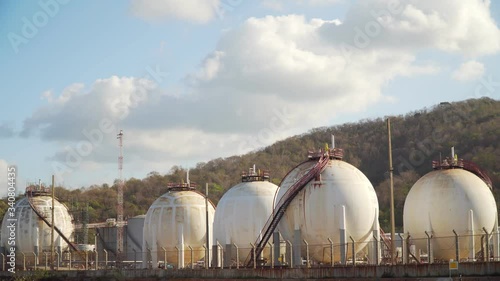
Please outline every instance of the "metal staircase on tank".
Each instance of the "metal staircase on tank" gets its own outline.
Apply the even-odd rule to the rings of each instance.
[[[38,190],[30,188],[27,188],[26,192],[26,196],[29,204],[32,209],[38,217],[44,221],[47,226],[52,227],[52,224],[47,220],[46,215],[41,212],[35,205],[33,202],[33,196],[39,193],[41,194],[43,193],[47,193],[46,190]],[[54,225],[54,229],[67,244],[76,252],[80,254],[82,254],[81,253],[78,248],[76,248],[74,244],[69,241],[69,240],[62,232],[58,227]]]
[[[330,155],[335,158],[341,157],[343,153],[341,149],[334,149],[328,150],[313,154],[310,153],[309,158],[313,159],[319,156],[318,162],[304,175],[290,187],[277,204],[275,209],[263,228],[263,232],[262,239],[258,238],[254,245],[255,245],[255,252],[251,251],[245,262],[247,267],[251,267],[255,261],[254,256],[259,257],[263,251],[287,208],[299,192],[312,180],[321,174],[321,173],[327,165],[330,159]]]

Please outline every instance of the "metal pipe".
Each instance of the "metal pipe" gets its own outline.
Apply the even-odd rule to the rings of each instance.
[[[331,267],[334,267],[334,255],[333,251],[334,251],[333,241],[329,238],[326,239],[330,242],[330,255],[331,263]]]

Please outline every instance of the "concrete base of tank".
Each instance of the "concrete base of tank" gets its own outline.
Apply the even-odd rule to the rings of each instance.
[[[271,268],[245,269],[186,269],[148,270],[144,269],[130,270],[91,270],[87,271],[79,270],[50,272],[38,271],[16,271],[16,277],[27,276],[34,277],[39,274],[46,278],[50,276],[59,280],[84,280],[88,279],[119,280],[166,280],[170,279],[183,280],[258,280],[333,280],[343,279],[354,280],[364,280],[371,279],[396,281],[397,280],[449,280],[450,272],[447,264],[426,264],[422,265],[371,266],[322,268],[270,269]],[[453,280],[497,280],[500,275],[500,262],[459,263],[459,270],[451,273]],[[0,272],[0,279],[13,276],[11,272]]]

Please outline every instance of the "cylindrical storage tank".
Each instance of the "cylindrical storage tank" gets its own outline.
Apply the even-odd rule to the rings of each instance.
[[[427,253],[428,241],[427,235],[432,236],[430,240],[432,257],[444,260],[456,259],[455,235],[454,230],[459,237],[459,251],[460,259],[474,258],[474,254],[481,250],[481,237],[484,233],[483,227],[490,233],[495,229],[497,217],[497,206],[491,190],[484,181],[473,173],[458,167],[452,168],[447,167],[430,172],[418,180],[413,186],[406,197],[403,216],[404,222],[404,231],[411,236],[411,243],[416,244],[416,253],[422,252]]]
[[[22,265],[23,261],[21,253],[25,253],[27,265],[33,266],[34,261],[34,257],[33,253],[37,254],[39,262],[43,261],[41,257],[44,251],[51,251],[51,227],[46,224],[33,210],[30,205],[30,200],[40,214],[50,223],[52,223],[52,216],[51,212],[52,202],[52,197],[47,195],[47,192],[37,192],[29,197],[28,196],[16,202],[14,216],[10,215],[10,211],[6,212],[2,221],[1,236],[1,245],[9,255],[11,246],[15,246],[11,242],[15,240],[16,253],[16,263]],[[69,213],[67,207],[55,199],[54,202],[54,217],[55,225],[63,234],[67,239],[71,239],[74,228],[71,215]],[[62,252],[68,249],[68,245],[55,230],[54,233],[54,243],[55,251]],[[11,233],[13,223],[16,228]],[[37,188],[38,191],[48,189]],[[12,240],[8,239],[14,237]]]
[[[144,222],[143,243],[143,252],[147,253],[147,257],[143,260],[151,260],[151,266],[154,268],[160,266],[172,266],[176,268],[188,267],[191,263],[191,253],[193,253],[193,263],[205,258],[206,237],[207,233],[206,224],[206,217],[205,196],[197,191],[188,184],[178,184],[180,185],[170,186],[169,191],[154,201],[148,211]],[[208,205],[208,214],[209,236],[212,237],[212,227],[215,210],[213,205],[209,200]],[[168,265],[163,265],[166,257]]]
[[[273,207],[273,200],[278,186],[269,182],[269,177],[267,172],[262,172],[256,171],[254,167],[250,172],[242,174],[242,182],[236,185],[227,191],[220,200],[215,213],[214,224],[214,242],[221,244],[224,248],[224,266],[235,266],[236,256],[238,253],[240,265],[244,263],[250,252],[251,248],[250,243],[255,243],[261,233],[262,229],[272,213]],[[267,248],[261,256],[262,257],[270,260],[270,254]]]
[[[127,256],[127,260],[134,260],[134,259],[142,261],[143,258],[142,253],[142,247],[143,235],[144,223],[146,215],[138,215],[127,220],[126,232],[127,236],[126,235],[126,240],[127,250],[126,248]]]
[[[378,202],[376,194],[372,185],[365,175],[352,165],[341,160],[341,155],[336,148],[330,152],[330,159],[319,176],[309,182],[295,197],[288,207],[286,212],[280,222],[278,228],[283,238],[293,244],[293,264],[303,264],[296,259],[306,258],[305,242],[309,243],[309,251],[310,259],[317,262],[331,263],[331,255],[330,244],[334,246],[333,256],[335,261],[340,261],[344,262],[352,256],[352,246],[346,247],[346,243],[351,244],[351,237],[355,242],[355,252],[358,253],[371,243],[373,235],[378,235],[379,230],[378,219]],[[310,154],[310,160],[300,164],[287,174],[280,185],[275,202],[275,208],[292,186],[311,170],[319,161]],[[374,255],[373,259],[379,257]]]

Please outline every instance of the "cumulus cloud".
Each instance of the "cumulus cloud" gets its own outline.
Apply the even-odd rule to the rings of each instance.
[[[221,13],[220,2],[219,0],[185,0],[181,1],[173,0],[132,0],[130,8],[133,15],[148,21],[162,21],[170,19],[175,19],[187,21],[195,23],[206,23],[214,19],[216,15]]]
[[[382,49],[406,50],[410,51],[430,49],[454,53],[470,57],[476,57],[495,53],[500,50],[500,32],[490,12],[490,2],[481,0],[463,1],[446,0],[442,1],[420,0],[394,1],[386,0],[379,0],[375,1],[357,1],[349,11],[342,25],[329,24],[323,27],[324,36],[337,45],[352,46],[353,49],[367,51]]]
[[[319,126],[323,126],[339,114],[358,112],[374,104],[395,100],[383,94],[384,85],[400,76],[409,77],[436,73],[441,68],[433,62],[423,63],[417,60],[419,52],[430,50],[455,53],[462,57],[487,55],[499,51],[499,31],[489,12],[489,2],[477,1],[408,1],[393,7],[388,0],[372,1],[356,1],[342,22],[337,19],[307,19],[301,15],[273,16],[247,19],[242,25],[223,33],[214,51],[208,54],[197,70],[185,76],[182,94],[170,94],[149,80],[130,77],[114,77],[98,80],[88,88],[79,84],[71,85],[58,95],[48,91],[42,95],[48,103],[25,120],[22,135],[27,136],[39,135],[42,139],[61,142],[61,149],[50,160],[72,164],[71,153],[83,149],[83,142],[89,139],[81,131],[96,129],[101,119],[109,120],[114,126],[125,130],[127,158],[139,163],[182,163],[188,159],[206,159],[244,153],[268,145],[281,138]],[[81,160],[95,163],[116,160],[116,140],[113,132]]]
[[[470,81],[479,79],[484,73],[485,69],[483,64],[474,60],[472,60],[464,63],[460,65],[460,67],[452,73],[452,78],[459,81]]]

